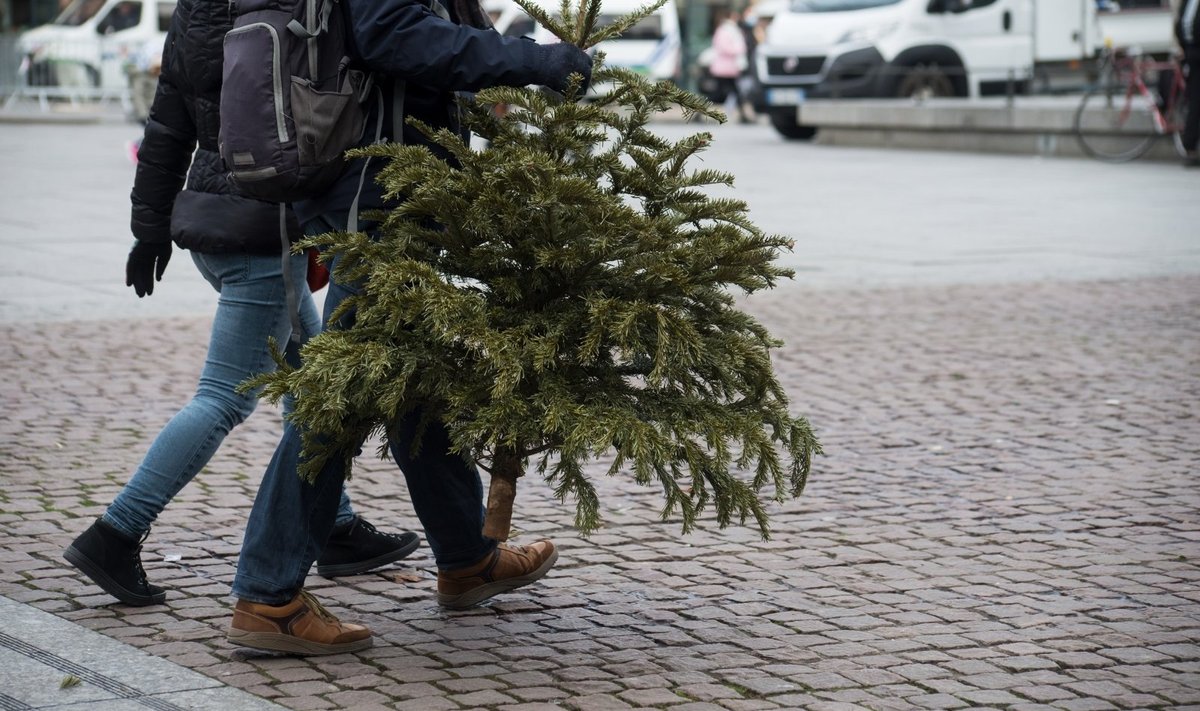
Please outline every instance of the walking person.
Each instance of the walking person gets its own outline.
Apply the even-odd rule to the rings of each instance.
[[[1183,68],[1186,78],[1186,116],[1181,140],[1185,153],[1184,164],[1188,167],[1200,167],[1200,154],[1197,147],[1200,142],[1200,0],[1184,0],[1180,5],[1175,24],[1175,34],[1183,53]]]
[[[718,82],[717,94],[722,97],[721,102],[726,104],[731,96],[735,99],[740,124],[752,123],[747,113],[740,80],[748,65],[746,40],[737,21],[736,13],[729,11],[723,11],[712,39],[713,56],[708,70]]]
[[[406,115],[434,127],[466,134],[458,122],[453,91],[477,91],[488,86],[540,84],[561,91],[573,72],[590,79],[591,61],[584,52],[567,43],[541,45],[518,38],[505,38],[493,30],[477,0],[454,0],[448,8],[412,0],[343,0],[358,64],[373,72],[382,97],[366,120],[367,126],[383,125],[386,139],[413,145],[432,146],[421,131],[399,122],[392,112],[401,103]],[[257,496],[248,524],[232,591],[237,600],[228,636],[234,644],[270,650],[313,655],[354,651],[371,645],[371,632],[364,626],[340,622],[303,589],[306,573],[332,523],[344,476],[343,457],[333,455],[310,486],[296,475],[303,433],[288,422]],[[554,564],[559,553],[549,540],[525,546],[502,544],[483,536],[483,490],[475,464],[452,452],[447,430],[440,422],[422,423],[419,411],[397,421],[390,436],[391,454],[401,470],[437,564],[437,600],[445,608],[462,609],[542,578]],[[338,184],[317,200],[297,203],[296,209],[309,234],[344,229],[359,216],[350,212],[361,185],[360,209],[386,208],[381,188],[372,178],[382,166],[373,161],[364,181],[362,159],[351,164]],[[325,305],[325,328],[345,327],[353,322],[353,311],[336,324],[328,321],[337,306],[357,292],[355,283],[342,283],[335,267]],[[372,234],[375,225],[360,222],[359,229]],[[402,99],[394,94],[406,83]],[[419,435],[420,449],[410,446]]]
[[[280,239],[280,206],[234,195],[217,154],[217,117],[222,70],[222,38],[232,24],[226,0],[181,0],[176,7],[166,40],[161,74],[141,145],[132,196],[132,230],[136,239],[127,261],[126,282],[141,298],[152,294],[172,255],[172,241],[190,251],[197,268],[219,294],[206,360],[194,398],[161,430],[135,473],[102,515],[65,550],[64,557],[104,590],[126,604],[138,606],[162,603],[166,592],[147,581],[140,557],[141,544],[159,513],[213,456],[227,434],[253,412],[258,397],[235,391],[245,379],[274,367],[267,340],[286,345],[286,357],[297,363],[300,344],[319,330],[319,318],[306,282],[307,257],[286,253]],[[360,573],[405,557],[420,544],[416,533],[386,534],[355,513],[344,493],[339,500],[334,526],[318,562],[318,573],[330,576]],[[301,332],[293,339],[293,319],[285,286],[291,288]],[[299,223],[291,216],[291,231],[299,235]]]

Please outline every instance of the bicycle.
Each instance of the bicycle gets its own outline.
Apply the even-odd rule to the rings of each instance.
[[[1174,58],[1164,61],[1142,56],[1134,52],[1108,47],[1100,67],[1098,83],[1083,96],[1074,118],[1074,133],[1081,148],[1089,155],[1109,162],[1126,162],[1144,155],[1160,136],[1171,135],[1180,157],[1185,155],[1181,139],[1186,108],[1184,100],[1185,83],[1180,63]],[[1158,87],[1158,96],[1152,91],[1151,86]]]

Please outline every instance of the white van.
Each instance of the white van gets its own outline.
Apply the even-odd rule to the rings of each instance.
[[[678,10],[675,0],[669,1],[617,38],[600,43],[595,49],[606,54],[607,65],[634,70],[654,80],[674,80],[679,77],[681,56],[681,37]],[[543,43],[558,41],[549,32],[539,26],[512,0],[489,0],[483,6],[492,16],[496,30],[507,36],[527,36]],[[641,7],[644,3],[639,0],[604,0],[598,25],[603,26]],[[538,5],[556,13],[560,3],[556,0],[538,0]]]
[[[149,47],[160,53],[177,0],[74,0],[53,22],[32,29],[20,35],[17,45],[22,56],[22,71],[29,85],[86,87],[108,89],[122,89],[128,85],[126,66]]]
[[[777,15],[768,29],[765,42],[757,48],[755,74],[763,89],[758,103],[779,133],[789,138],[809,138],[816,130],[796,123],[797,105],[811,98],[942,96],[976,96],[1001,93],[1032,80],[1054,66],[1073,64],[1077,69],[1102,46],[1107,33],[1119,45],[1138,41],[1146,52],[1165,52],[1171,41],[1170,13],[1165,0],[1157,8],[1144,6],[1136,13],[1107,13],[1102,27],[1095,0],[792,0],[789,11]],[[1137,20],[1137,39],[1121,37],[1121,14]]]

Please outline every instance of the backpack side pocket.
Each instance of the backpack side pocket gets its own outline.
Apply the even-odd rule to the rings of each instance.
[[[364,118],[354,77],[357,73],[347,72],[334,88],[322,91],[313,82],[292,76],[291,99],[300,163],[302,167],[319,166],[329,163],[341,164],[345,149],[355,145],[361,136]]]

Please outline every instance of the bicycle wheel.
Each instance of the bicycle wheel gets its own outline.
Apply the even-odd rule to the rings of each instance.
[[[1154,109],[1141,93],[1128,94],[1125,86],[1112,82],[1093,89],[1086,94],[1077,109],[1074,121],[1074,130],[1078,143],[1087,154],[1099,159],[1111,162],[1125,162],[1138,158],[1150,149],[1157,135],[1153,115]]]

